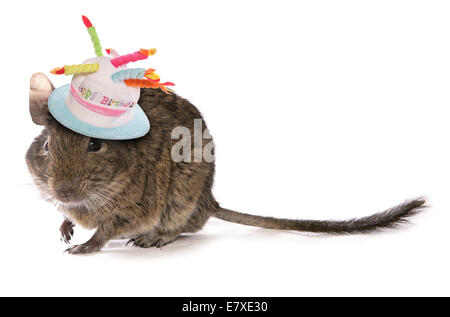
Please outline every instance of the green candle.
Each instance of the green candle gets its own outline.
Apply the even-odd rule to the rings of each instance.
[[[92,26],[92,24],[88,18],[83,15],[82,18],[84,25],[86,26],[92,42],[94,46],[95,52],[97,56],[103,56],[102,49],[95,27]]]

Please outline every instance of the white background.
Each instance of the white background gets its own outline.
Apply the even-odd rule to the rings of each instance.
[[[77,1],[70,4],[64,1],[5,2],[1,11],[1,96],[2,100],[1,141],[0,295],[55,295],[252,296],[449,295],[450,152],[449,148],[450,120],[450,3],[443,1],[147,1]],[[48,74],[51,68],[80,62],[95,55],[80,14],[86,14],[96,26],[103,48],[112,47],[125,54],[142,47],[157,47],[158,54],[135,66],[156,68],[161,79],[176,82],[175,91],[196,105],[204,115],[217,146],[217,172],[214,193],[224,207],[261,215],[296,218],[335,219],[363,216],[386,209],[408,198],[426,195],[430,208],[401,229],[368,235],[324,236],[252,228],[213,219],[198,234],[183,238],[161,249],[123,248],[124,241],[113,241],[101,252],[86,256],[74,256],[62,253],[66,247],[59,239],[59,226],[63,218],[52,206],[40,200],[26,168],[24,156],[29,144],[42,128],[32,124],[28,111],[29,78],[33,72],[46,72],[57,86],[68,83],[70,78]],[[93,233],[76,227],[74,242],[83,243]]]

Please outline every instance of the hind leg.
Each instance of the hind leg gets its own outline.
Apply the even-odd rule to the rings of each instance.
[[[128,241],[127,244],[143,248],[155,247],[159,248],[176,240],[180,234],[190,232],[195,232],[199,230],[203,226],[206,221],[203,217],[193,217],[191,216],[186,222],[174,228],[173,225],[169,228],[165,227],[164,224],[160,225],[160,226],[149,231],[135,236]]]
[[[158,230],[152,230],[152,231],[139,235],[129,240],[127,244],[131,244],[134,246],[144,248],[155,247],[159,248],[169,243],[174,241],[181,233],[181,231],[169,232],[162,232]]]
[[[127,244],[143,248],[155,247],[159,248],[174,241],[183,233],[192,233],[197,231],[201,229],[209,217],[205,215],[199,216],[194,213],[193,218],[192,215],[184,226],[175,230],[165,230],[162,228],[156,228],[150,231],[136,236],[129,240]]]
[[[204,225],[210,217],[210,210],[216,210],[218,206],[209,190],[200,197],[198,201],[198,205],[191,209],[179,209],[178,212],[170,212],[166,213],[158,227],[143,234],[140,234],[129,240],[127,244],[131,244],[135,246],[144,248],[155,247],[159,248],[175,240],[181,233],[193,233],[199,231]],[[178,217],[183,214],[186,217]]]
[[[197,210],[186,222],[183,226],[176,229],[169,230],[168,228],[160,227],[154,229],[145,233],[136,236],[130,239],[127,243],[138,247],[144,248],[155,247],[159,248],[174,241],[183,233],[192,233],[197,231],[201,229],[209,217],[205,215],[199,215]]]

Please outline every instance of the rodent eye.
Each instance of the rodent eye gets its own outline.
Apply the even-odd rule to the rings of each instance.
[[[90,152],[96,152],[100,150],[101,148],[101,143],[98,139],[92,138],[91,138],[89,143],[88,146],[87,151]]]
[[[46,155],[49,151],[49,148],[48,141],[47,139],[44,144],[44,151]]]

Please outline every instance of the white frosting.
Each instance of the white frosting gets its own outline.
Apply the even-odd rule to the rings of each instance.
[[[119,116],[108,116],[91,110],[80,103],[69,93],[65,102],[67,107],[75,117],[84,122],[102,128],[111,128],[121,126],[130,122],[133,118],[134,114],[133,107],[137,102],[140,96],[140,88],[136,87],[128,87],[122,82],[115,83],[111,79],[111,75],[116,72],[128,68],[124,65],[117,68],[110,63],[111,58],[107,57],[96,57],[84,61],[83,64],[88,64],[99,63],[99,69],[93,73],[74,75],[71,84],[77,94],[83,101],[93,105],[102,109],[108,109],[127,110]]]

